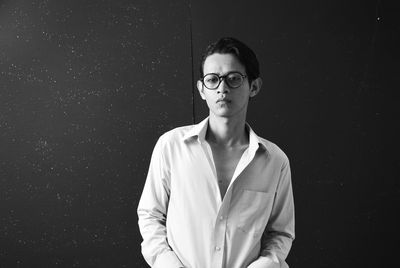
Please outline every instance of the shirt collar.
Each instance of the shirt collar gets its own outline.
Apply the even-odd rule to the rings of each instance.
[[[250,153],[255,153],[260,147],[264,149],[267,153],[267,146],[266,142],[257,135],[253,130],[247,122],[246,125],[246,126],[249,132],[249,149]]]
[[[186,141],[192,138],[197,137],[197,139],[200,143],[204,141],[205,141],[205,137],[208,126],[208,117],[199,123],[195,125],[183,136],[183,140]]]
[[[205,138],[208,126],[209,119],[208,117],[199,123],[195,125],[183,136],[183,140],[186,141],[188,140],[196,137],[199,142],[201,143],[205,141]],[[258,150],[259,147],[263,147],[267,152],[267,145],[266,141],[260,138],[253,130],[248,123],[246,123],[246,127],[249,133],[249,148],[250,152],[254,152]]]

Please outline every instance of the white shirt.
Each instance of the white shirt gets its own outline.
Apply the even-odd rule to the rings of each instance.
[[[256,261],[258,267],[263,267],[263,256],[277,258],[284,265],[294,238],[294,206],[289,163],[287,156],[274,144],[257,136],[249,126],[249,144],[237,166],[223,200],[220,193],[211,148],[205,139],[208,123],[208,117],[199,124],[177,128],[166,133],[159,138],[153,152],[146,181],[138,207],[139,226],[142,237],[142,254],[150,267],[173,268],[181,267],[196,268],[243,268]]]

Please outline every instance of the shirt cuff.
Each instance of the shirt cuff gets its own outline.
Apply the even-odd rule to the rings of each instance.
[[[153,268],[177,268],[184,267],[184,266],[180,261],[176,255],[173,251],[166,251],[157,256],[157,258],[153,266]]]
[[[276,255],[270,255],[266,256],[260,256],[258,259],[251,263],[252,264],[248,267],[255,268],[261,268],[270,267],[271,263],[280,264],[280,267],[285,267],[287,266],[282,266],[282,262],[280,262]]]

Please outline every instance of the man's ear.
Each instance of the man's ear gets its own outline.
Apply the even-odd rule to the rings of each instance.
[[[251,82],[250,91],[250,97],[252,97],[256,96],[259,92],[261,88],[262,84],[262,79],[259,77],[255,79]]]
[[[202,99],[205,100],[204,92],[204,88],[203,84],[199,79],[197,82],[197,88]]]

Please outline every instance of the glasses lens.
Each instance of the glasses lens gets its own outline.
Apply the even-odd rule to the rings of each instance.
[[[241,74],[237,73],[230,73],[226,78],[226,80],[225,80],[230,87],[232,88],[236,88],[241,86],[243,82],[243,78]]]
[[[204,77],[203,81],[205,86],[210,89],[214,89],[218,87],[219,83],[219,77],[215,74],[208,74]]]

